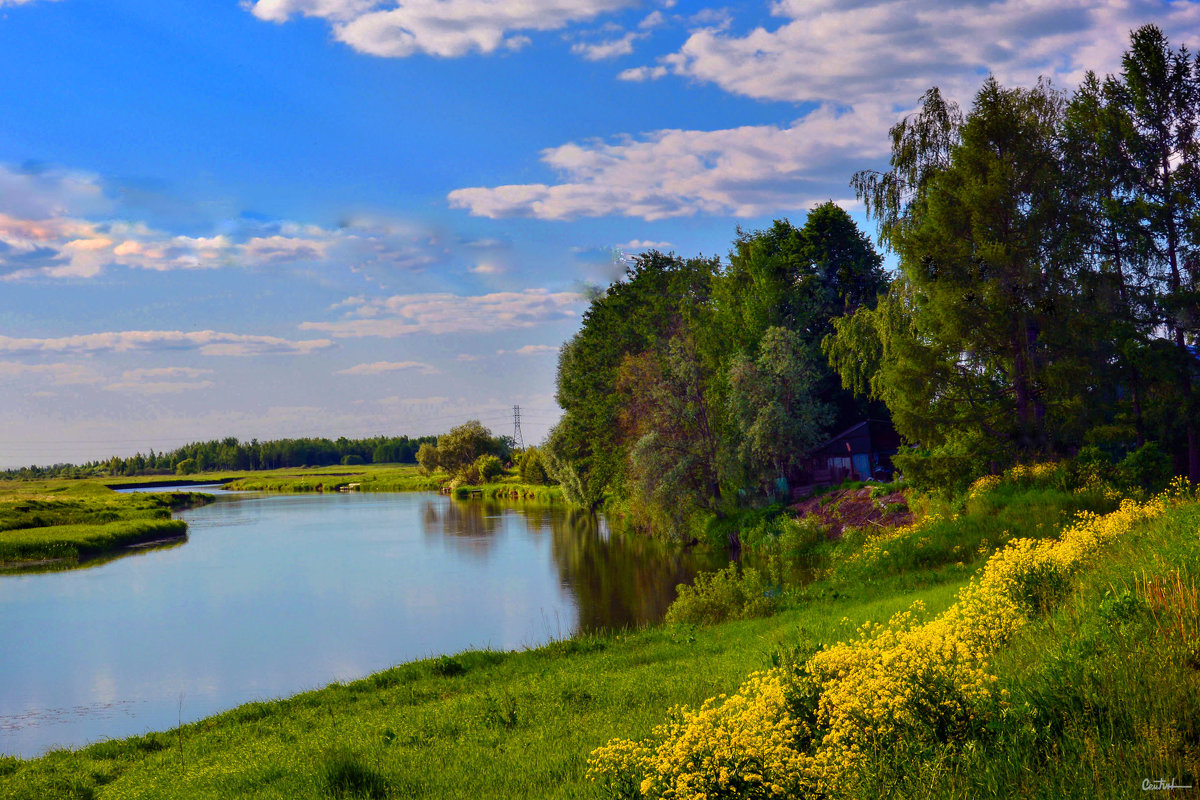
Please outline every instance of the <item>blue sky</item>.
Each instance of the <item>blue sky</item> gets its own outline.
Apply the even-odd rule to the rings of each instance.
[[[525,438],[538,441],[558,416],[553,384],[557,346],[578,328],[583,288],[616,275],[613,254],[651,248],[725,256],[737,225],[756,229],[783,215],[801,223],[807,209],[828,198],[842,202],[869,232],[846,184],[853,170],[884,165],[888,129],[935,83],[965,105],[989,70],[1006,83],[1027,84],[1044,74],[1069,89],[1086,68],[1115,72],[1130,29],[1152,21],[1177,44],[1200,45],[1200,3],[1121,0],[1105,3],[1022,0],[951,4],[922,0],[846,2],[788,0],[721,5],[650,0],[190,0],[0,0],[0,466],[87,460],[208,438],[437,433],[472,416],[507,432],[513,403],[523,406]]]

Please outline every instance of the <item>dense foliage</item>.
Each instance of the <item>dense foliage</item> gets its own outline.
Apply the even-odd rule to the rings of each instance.
[[[819,349],[820,340],[833,330],[833,319],[872,305],[887,283],[878,255],[844,210],[829,202],[810,212],[801,229],[782,219],[767,230],[739,233],[726,266],[712,258],[685,259],[652,251],[639,257],[624,278],[593,297],[579,333],[563,347],[559,362],[557,399],[565,413],[541,452],[547,469],[574,502],[593,507],[611,495],[638,525],[682,537],[696,527],[697,518],[736,505],[770,499],[799,474],[801,457],[835,427],[859,421],[869,408],[842,388]]]

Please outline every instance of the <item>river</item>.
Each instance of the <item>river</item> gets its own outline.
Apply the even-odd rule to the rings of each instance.
[[[696,554],[611,531],[604,517],[530,506],[457,501],[433,493],[347,494],[326,495],[230,494],[179,515],[190,524],[187,541],[70,571],[0,576],[0,753],[31,757],[52,749],[169,728],[250,701],[285,696],[333,682],[353,680],[398,663],[473,648],[528,648],[577,633],[633,626],[660,620],[680,583],[720,563],[698,563]]]

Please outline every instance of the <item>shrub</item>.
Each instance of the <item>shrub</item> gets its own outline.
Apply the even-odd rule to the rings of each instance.
[[[1116,471],[1124,485],[1129,488],[1139,488],[1149,493],[1159,492],[1167,486],[1173,476],[1173,466],[1171,457],[1155,442],[1147,442],[1140,448],[1128,454],[1116,467]]]
[[[518,466],[522,482],[533,485],[542,485],[548,483],[550,479],[540,452],[537,448],[529,448],[518,457]]]
[[[177,475],[188,475],[196,473],[198,469],[195,459],[187,458],[177,463],[175,470]]]
[[[769,615],[774,611],[775,601],[765,581],[759,572],[752,568],[746,568],[740,575],[734,563],[722,570],[697,575],[692,586],[681,584],[678,588],[678,596],[669,608],[665,618],[668,623],[710,624],[729,619],[745,619]]]
[[[353,454],[347,454],[341,460],[341,464],[347,466],[364,464],[364,460],[361,456]]]
[[[474,482],[488,483],[503,472],[503,467],[498,456],[487,454],[477,458],[473,465],[478,474],[479,480]]]
[[[898,454],[893,457],[894,465],[903,473],[906,483],[919,492],[943,495],[948,497],[959,493],[966,489],[978,473],[974,457],[966,455],[927,454],[914,452]]]

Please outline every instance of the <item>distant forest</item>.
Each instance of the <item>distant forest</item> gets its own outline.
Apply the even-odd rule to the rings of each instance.
[[[233,437],[189,444],[168,452],[139,454],[126,458],[114,457],[81,465],[64,464],[42,467],[34,466],[8,470],[0,474],[9,479],[25,479],[172,474],[189,474],[206,471],[235,471],[375,463],[416,463],[416,454],[421,445],[437,443],[437,436],[407,437],[378,437],[359,439],[305,438],[242,442]]]

